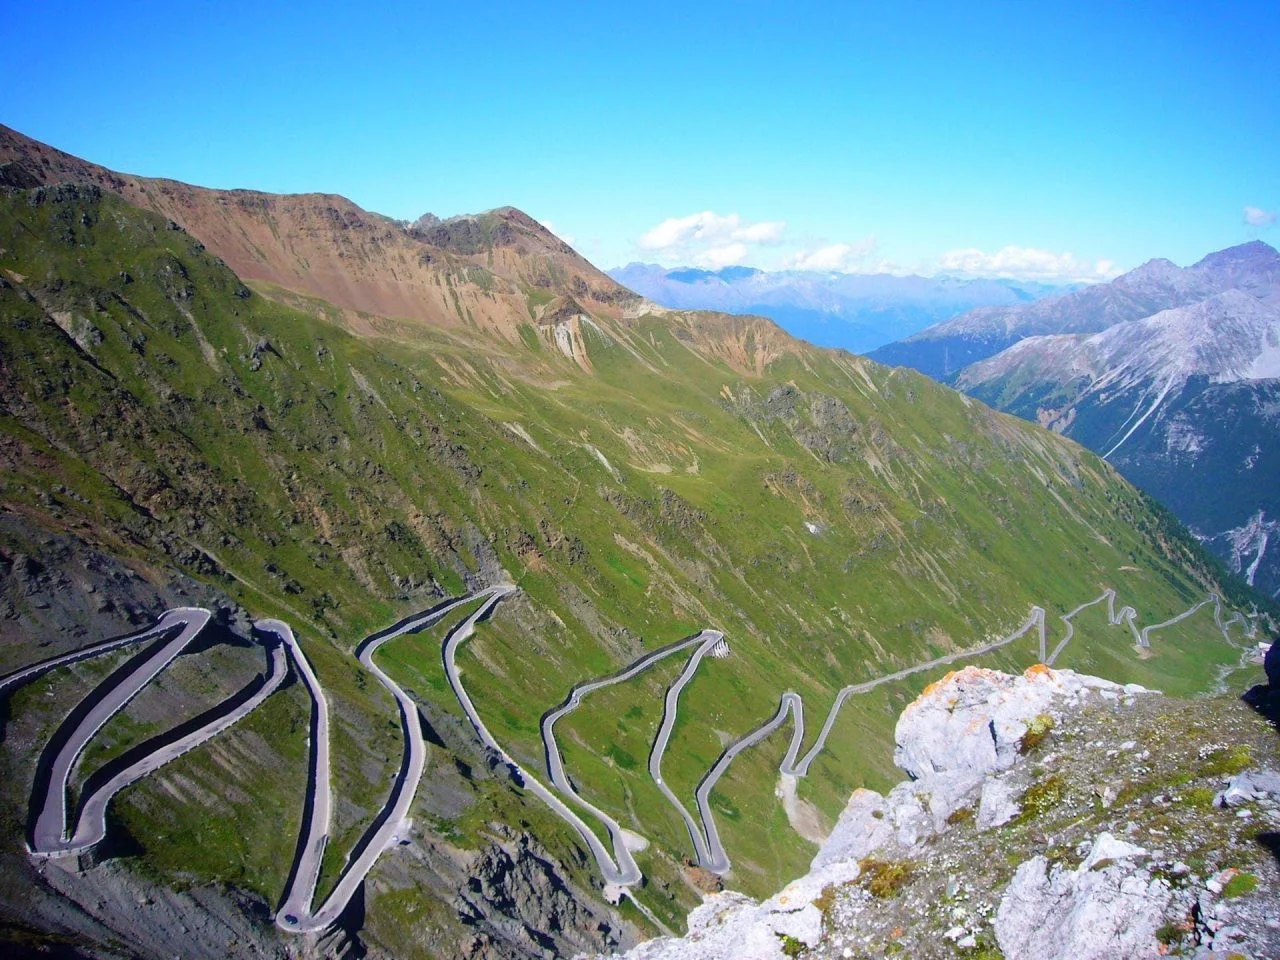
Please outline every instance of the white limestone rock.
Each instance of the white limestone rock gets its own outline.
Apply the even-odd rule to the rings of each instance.
[[[888,819],[886,797],[873,790],[858,788],[852,794],[826,842],[811,863],[812,871],[842,861],[859,861],[892,840],[895,832],[892,820]]]
[[[1280,799],[1280,773],[1265,769],[1245,772],[1233,776],[1229,779],[1226,789],[1218,793],[1214,801],[1216,806],[1229,807],[1260,799],[1269,795]]]
[[[1017,676],[972,666],[953,672],[929,687],[901,713],[895,731],[895,763],[917,780],[932,774],[961,771],[980,776],[1011,767],[1017,757],[1021,740],[1032,720],[1041,714],[1055,715],[1055,703],[1087,689],[1116,694],[1124,688],[1108,681],[1037,665]]]
[[[999,945],[1007,960],[1107,960],[1120,957],[1142,960],[1163,955],[1155,934],[1165,921],[1174,892],[1164,880],[1153,877],[1140,863],[1147,851],[1105,833],[1098,837],[1084,862],[1074,871],[1051,865],[1042,855],[1021,864],[1002,897],[994,928]]]
[[[815,945],[821,936],[822,914],[813,903],[828,886],[844,884],[856,878],[859,871],[856,862],[842,861],[814,871],[789,885],[773,897],[761,903],[737,893],[726,891],[709,896],[688,916],[689,930],[684,937],[655,939],[633,948],[626,956],[628,960],[722,960],[729,957],[742,960],[786,960],[782,950],[787,937],[808,945]]]
[[[977,829],[982,830],[1004,825],[1019,814],[1018,792],[1002,778],[989,776],[983,784],[976,820]]]

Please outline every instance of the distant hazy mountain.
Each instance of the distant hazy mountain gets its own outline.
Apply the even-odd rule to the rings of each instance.
[[[1166,309],[1195,303],[1232,288],[1261,295],[1280,283],[1280,263],[1273,248],[1256,241],[1211,254],[1189,268],[1181,268],[1166,259],[1155,259],[1108,283],[1091,286],[1029,304],[979,308],[871,352],[871,358],[888,364],[913,367],[939,380],[950,381],[967,365],[994,355],[1026,337],[1046,334],[1098,332],[1118,323],[1140,319]]]
[[[1213,254],[1186,270],[1158,260],[1112,283],[1040,304],[1008,320],[1010,333],[1057,327],[1053,333],[1025,337],[994,356],[968,366],[955,377],[956,386],[1001,409],[1035,420],[1099,452],[1131,480],[1167,505],[1248,581],[1273,596],[1280,594],[1280,434],[1280,253],[1257,242]],[[1199,298],[1134,320],[1130,315],[1140,303],[1137,291],[1151,304],[1159,291],[1169,302]],[[967,328],[990,333],[990,311],[978,311],[946,326],[956,335]],[[1086,331],[1114,321],[1096,334]]]
[[[703,309],[764,315],[783,326],[789,333],[816,344],[864,352],[977,307],[1013,307],[1074,288],[999,279],[850,274],[812,271],[768,271],[735,266],[713,271],[691,268],[670,269],[650,264],[634,263],[607,272],[617,281],[660,305],[680,309]]]

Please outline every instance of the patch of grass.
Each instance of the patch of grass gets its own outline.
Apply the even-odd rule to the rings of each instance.
[[[1258,887],[1258,880],[1256,876],[1250,873],[1242,871],[1231,878],[1223,888],[1222,895],[1224,899],[1231,899],[1245,896],[1253,892]]]
[[[1175,922],[1167,922],[1157,929],[1155,936],[1156,940],[1171,952],[1177,950],[1191,934],[1194,925],[1184,920]]]
[[[820,912],[823,916],[824,920],[828,918],[831,910],[834,908],[837,891],[837,887],[834,883],[824,887],[818,897],[814,899],[813,904]]]
[[[1015,822],[1022,823],[1039,817],[1057,807],[1066,795],[1066,782],[1062,776],[1054,774],[1028,787],[1020,799],[1020,812]]]
[[[1217,795],[1216,791],[1207,787],[1194,787],[1184,791],[1176,798],[1176,802],[1180,804],[1206,810],[1212,808],[1214,799]]]
[[[1253,763],[1253,750],[1248,744],[1235,744],[1230,747],[1217,750],[1209,754],[1200,765],[1197,772],[1200,777],[1221,777],[1234,775],[1242,772]]]
[[[969,949],[960,951],[960,955],[967,960],[1005,960],[1005,956],[992,936],[988,933],[982,933],[978,937],[975,945]]]
[[[970,806],[960,808],[954,811],[946,818],[946,822],[951,825],[957,825],[974,822],[976,814],[975,809]]]
[[[785,957],[792,958],[796,958],[801,956],[809,950],[808,945],[793,936],[784,934],[777,934],[781,943],[781,951]]]
[[[859,862],[860,874],[856,881],[873,896],[879,899],[888,899],[894,897],[912,878],[916,871],[915,864],[910,860],[894,861],[886,861],[873,858],[865,858]]]
[[[627,770],[635,769],[637,763],[636,758],[630,753],[616,744],[610,744],[605,753],[610,758],[620,767]]]

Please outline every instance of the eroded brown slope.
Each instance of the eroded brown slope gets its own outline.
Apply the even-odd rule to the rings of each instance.
[[[614,281],[528,215],[512,207],[440,221],[429,215],[410,225],[365,210],[342,196],[318,193],[281,195],[248,190],[221,190],[116,172],[41,143],[0,123],[0,186],[28,187],[66,182],[96,185],[176,223],[198,239],[244,279],[287,301],[290,291],[340,308],[344,322],[355,334],[410,335],[415,324],[465,336],[471,331],[510,344],[519,344],[521,325],[533,323],[544,339],[579,366],[590,368],[584,344],[584,322],[616,340],[635,346],[633,320],[649,312],[661,313],[686,345],[704,355],[721,359],[745,374],[757,374],[781,354],[805,355],[815,349],[791,337],[766,318],[662,310]],[[379,324],[378,317],[403,323]]]
[[[568,292],[592,314],[616,317],[636,296],[599,271],[526,214],[509,207],[473,217],[457,218],[426,229],[411,229],[333,194],[278,195],[246,190],[217,190],[115,172],[40,143],[0,124],[0,183],[23,186],[68,182],[97,185],[181,225],[225,261],[240,277],[316,297],[348,311],[421,322],[437,328],[476,327],[515,337],[517,325],[535,318],[540,302]]]

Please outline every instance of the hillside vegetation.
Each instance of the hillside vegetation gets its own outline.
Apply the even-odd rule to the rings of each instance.
[[[839,688],[1011,633],[1039,603],[1060,635],[1056,617],[1113,586],[1146,625],[1171,618],[1222,585],[1211,563],[1179,527],[1090,452],[911,373],[798,343],[764,320],[657,311],[592,314],[567,288],[527,286],[514,336],[485,336],[479,321],[452,329],[379,321],[351,330],[351,316],[303,292],[244,282],[187,230],[95,186],[14,188],[0,192],[0,503],[27,528],[72,537],[157,578],[166,570],[214,587],[257,616],[276,615],[292,623],[332,700],[337,833],[325,868],[329,883],[381,800],[401,758],[394,703],[349,654],[366,634],[445,595],[507,576],[520,587],[458,656],[470,691],[495,736],[531,771],[543,768],[538,719],[577,683],[708,626],[725,631],[731,656],[704,663],[684,694],[663,773],[691,807],[694,786],[725,746],[771,716],[784,689],[801,692],[809,709],[806,748]],[[257,758],[229,768],[237,793],[168,790],[172,776],[201,777],[213,751],[197,752],[121,795],[117,815],[159,876],[231,883],[272,902],[282,888],[295,837],[290,829],[263,829],[250,862],[235,838],[259,801],[286,811],[300,795],[306,704],[296,686],[267,702],[273,712],[248,722]],[[680,861],[692,853],[682,823],[648,778],[645,762],[679,658],[594,697],[558,728],[568,768],[580,792],[651,842],[638,859],[650,881],[636,896],[673,927],[697,898]],[[458,781],[461,798],[446,808],[421,799],[414,823],[464,850],[482,844],[496,820],[528,827],[586,888],[598,881],[568,832],[519,787],[471,766],[452,746],[465,732],[432,636],[390,644],[381,661],[450,734],[433,749],[427,776]],[[742,757],[712,795],[733,869],[727,884],[760,895],[801,870],[815,848],[791,829],[773,790],[788,730]],[[1181,694],[1204,690],[1239,660],[1205,611],[1159,634],[1144,658],[1135,657],[1126,628],[1083,613],[1060,664]],[[922,674],[850,701],[799,793],[830,824],[855,786],[888,782],[893,718],[931,675]],[[370,874],[365,935],[409,953],[447,942],[404,939],[408,917],[457,935],[458,916],[439,894],[412,895],[414,867],[390,855]],[[70,647],[99,637],[35,636],[42,612],[16,604],[0,632],[0,673],[38,659],[34,642]],[[10,713],[55,719],[75,702],[75,690],[50,684],[15,699]],[[27,784],[6,779],[7,846],[18,843]],[[982,662],[1014,668],[1038,659],[1031,634]],[[133,705],[109,726],[122,750],[144,730]],[[2,525],[7,562],[33,550]]]

